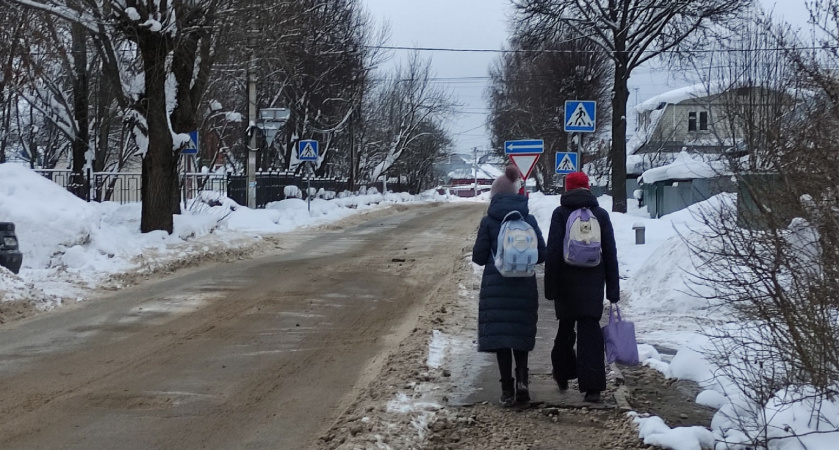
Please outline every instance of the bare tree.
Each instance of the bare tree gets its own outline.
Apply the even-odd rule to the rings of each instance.
[[[519,20],[525,24],[535,38],[542,36],[549,39],[569,29],[579,37],[591,41],[612,59],[614,66],[612,100],[612,151],[613,212],[627,212],[625,179],[626,175],[626,111],[629,92],[627,84],[633,70],[650,59],[677,48],[688,37],[707,31],[710,27],[728,20],[750,4],[751,0],[598,0],[592,1],[570,0],[511,0],[518,12]]]
[[[738,198],[725,201],[721,208],[706,208],[699,214],[709,231],[687,240],[695,257],[696,272],[691,276],[696,293],[732,312],[733,323],[707,330],[714,347],[707,355],[755,407],[723,411],[749,441],[736,443],[767,448],[770,441],[793,431],[773,429],[765,406],[772,398],[780,409],[797,402],[812,405],[812,417],[807,418],[817,432],[836,432],[836,417],[830,420],[819,415],[821,401],[837,400],[838,358],[838,185],[838,135],[838,62],[837,3],[815,2],[808,6],[812,16],[812,42],[803,42],[800,34],[767,18],[741,30],[725,59],[716,61],[715,79],[728,81],[732,95],[726,98],[726,131],[741,138],[742,156],[730,166],[740,186]]]
[[[411,151],[413,142],[429,133],[427,129],[430,123],[441,123],[453,110],[456,105],[450,98],[449,94],[432,83],[432,74],[429,61],[421,59],[417,53],[413,53],[405,66],[398,67],[393,77],[384,82],[378,93],[372,100],[375,107],[371,109],[378,145],[371,145],[365,158],[370,167],[369,180],[376,180],[387,172],[402,156],[407,151]]]
[[[29,23],[32,12],[17,7],[0,9],[0,41],[7,44],[0,46],[0,163],[6,162],[13,138],[12,133],[13,112],[17,101],[17,96],[13,89],[18,80],[23,67],[22,60],[29,53],[23,44],[27,31],[26,24]]]
[[[443,161],[451,150],[452,143],[444,129],[434,122],[421,124],[419,137],[409,144],[409,148],[396,163],[391,170],[403,184],[403,188],[407,187],[410,194],[417,194],[438,184],[434,171],[436,163]]]
[[[290,109],[290,118],[273,142],[263,142],[258,138],[257,164],[260,169],[286,169],[297,170],[303,167],[296,159],[297,142],[302,139],[320,140],[320,157],[316,169],[317,174],[336,173],[339,169],[350,173],[352,147],[350,136],[352,127],[358,127],[362,119],[361,108],[362,98],[373,85],[368,73],[380,61],[377,47],[385,37],[375,31],[370,18],[356,1],[346,0],[324,2],[307,0],[299,2],[255,2],[251,5],[260,10],[258,15],[239,13],[226,17],[225,21],[234,24],[223,38],[229,50],[219,54],[219,66],[212,79],[209,97],[232,109],[246,110],[242,68],[251,66],[257,78],[257,108],[282,107]],[[245,145],[232,145],[236,167],[246,157]],[[241,30],[262,30],[257,34],[248,35]]]
[[[487,93],[491,111],[489,121],[492,138],[492,146],[503,156],[503,142],[510,139],[541,138],[545,144],[545,151],[537,165],[535,176],[540,190],[551,190],[555,185],[555,156],[557,152],[571,151],[569,137],[564,130],[564,103],[566,99],[583,98],[597,100],[605,100],[609,70],[606,57],[601,54],[592,43],[570,38],[548,42],[528,40],[529,30],[521,30],[511,42],[512,52],[502,54],[490,70],[491,84]]]

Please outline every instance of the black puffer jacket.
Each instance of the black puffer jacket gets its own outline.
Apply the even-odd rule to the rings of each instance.
[[[554,210],[549,231],[545,272],[545,294],[548,299],[555,300],[555,310],[558,319],[570,319],[587,318],[600,319],[603,311],[603,301],[606,287],[606,298],[612,301],[619,301],[619,286],[618,265],[614,232],[608,212],[599,206],[596,197],[587,189],[575,189],[561,195],[561,205]],[[563,258],[563,242],[566,232],[566,223],[573,210],[588,206],[598,221],[601,230],[602,260],[598,266],[590,268],[579,267],[567,265]]]
[[[509,211],[518,210],[535,230],[538,237],[538,263],[544,262],[546,246],[540,229],[534,216],[528,214],[528,200],[526,196],[515,194],[496,194],[491,200],[487,215],[481,220],[473,250],[472,257],[473,262],[484,267],[479,297],[478,351],[492,351],[505,348],[527,351],[533,350],[537,328],[538,292],[535,277],[503,277],[496,268],[493,261],[502,220]]]

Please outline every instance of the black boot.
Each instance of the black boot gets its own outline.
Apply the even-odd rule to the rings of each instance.
[[[516,368],[516,390],[515,394],[517,403],[526,403],[530,402],[529,386],[528,375],[528,368]]]
[[[510,406],[514,403],[515,397],[514,379],[510,378],[504,379],[504,378],[500,380],[502,387],[502,393],[500,401],[503,406]]]
[[[600,391],[594,391],[590,390],[585,392],[584,399],[585,402],[596,403],[600,403],[601,401],[601,396]]]
[[[567,380],[559,375],[555,372],[553,370],[552,375],[552,376],[558,387],[559,391],[564,391],[568,390],[569,385],[568,384],[568,380]]]

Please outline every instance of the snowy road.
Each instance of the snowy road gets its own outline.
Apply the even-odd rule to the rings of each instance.
[[[451,282],[452,266],[439,261],[459,260],[469,245],[486,204],[429,205],[397,207],[398,214],[375,214],[362,223],[348,228],[296,232],[300,243],[268,257],[193,270],[40,316],[0,327],[0,447],[5,449],[304,448],[312,443],[359,393],[357,388],[379,372],[388,354],[415,326],[417,311],[442,283]]]

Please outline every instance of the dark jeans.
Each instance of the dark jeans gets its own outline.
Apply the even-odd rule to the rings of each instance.
[[[606,387],[606,374],[605,370],[604,341],[599,321],[594,319],[581,319],[576,321],[572,320],[559,320],[558,329],[551,355],[552,366],[555,377],[567,380],[578,379],[579,388],[581,392],[594,391],[604,391]],[[577,336],[575,332],[575,324],[577,324]],[[577,351],[575,351],[575,344],[577,338]]]

